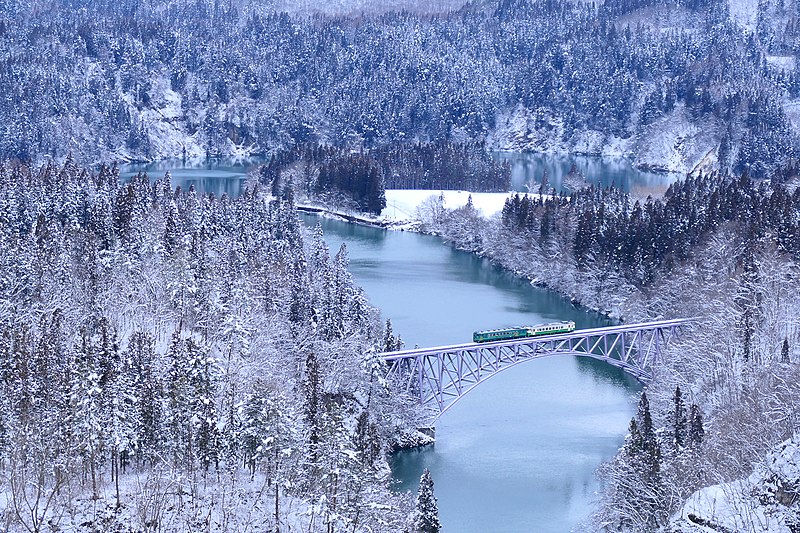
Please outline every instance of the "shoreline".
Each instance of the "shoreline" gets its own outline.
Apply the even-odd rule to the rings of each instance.
[[[593,313],[616,323],[624,323],[624,317],[614,315],[612,311],[606,311],[583,304],[575,295],[564,292],[552,287],[539,279],[528,276],[521,272],[504,266],[492,256],[480,250],[472,250],[458,246],[455,242],[446,240],[439,232],[424,229],[424,225],[419,219],[413,218],[402,220],[381,220],[362,213],[356,215],[343,213],[320,206],[294,204],[297,210],[303,213],[327,217],[358,225],[380,229],[398,231],[407,231],[440,238],[443,245],[447,245],[453,249],[472,254],[478,257],[489,260],[492,265],[528,282],[533,286],[553,292],[566,299],[575,307],[580,310]]]
[[[316,206],[295,204],[295,207],[299,212],[324,216],[340,219],[347,222],[375,228],[390,229],[393,225],[391,222],[371,219],[364,216],[354,215],[348,214],[322,207]]]

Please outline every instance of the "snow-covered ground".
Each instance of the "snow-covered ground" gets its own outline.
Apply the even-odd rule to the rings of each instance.
[[[794,100],[785,103],[783,107],[785,113],[791,122],[794,127],[800,129],[800,100]]]
[[[474,208],[483,216],[488,218],[502,211],[506,199],[518,193],[514,192],[496,193],[476,193],[467,191],[439,190],[386,190],[385,194],[387,203],[380,216],[375,216],[353,211],[333,209],[311,203],[297,202],[298,208],[322,213],[331,216],[344,218],[352,222],[379,225],[395,229],[414,229],[421,221],[418,210],[426,204],[435,203],[441,195],[444,200],[442,207],[449,209],[455,209],[465,206],[471,195]]]
[[[671,532],[679,533],[734,532],[789,533],[794,530],[790,524],[799,517],[797,496],[800,485],[800,435],[795,435],[793,439],[783,442],[767,455],[766,460],[757,466],[751,476],[746,479],[704,488],[694,493],[679,512],[673,518]]]
[[[758,0],[729,0],[729,6],[731,18],[741,26],[750,31],[754,31],[756,26],[758,5]]]
[[[766,55],[765,59],[768,66],[774,68],[775,70],[789,73],[794,71],[796,67],[796,61],[794,56],[782,56]]]
[[[637,137],[633,152],[635,166],[674,172],[690,172],[707,157],[719,144],[719,140],[715,133],[717,126],[706,119],[707,124],[698,124],[698,121],[691,121],[683,103],[678,103],[672,112],[656,120],[644,128]]]
[[[386,208],[382,211],[381,216],[385,221],[395,223],[411,222],[417,218],[417,208],[424,202],[432,197],[444,196],[444,208],[453,209],[466,205],[470,196],[472,197],[473,206],[481,212],[484,217],[489,217],[501,211],[507,198],[516,194],[512,192],[504,193],[473,193],[466,191],[413,190],[386,190]]]

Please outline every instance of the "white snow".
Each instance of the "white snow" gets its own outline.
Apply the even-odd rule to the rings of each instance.
[[[774,68],[775,70],[787,72],[793,72],[796,67],[796,61],[794,56],[774,56],[766,55],[765,59],[768,66]]]
[[[275,491],[264,475],[258,473],[252,478],[237,473],[235,481],[229,478],[221,482],[214,476],[190,479],[167,470],[157,469],[148,473],[135,472],[120,475],[120,506],[117,510],[113,482],[101,483],[98,500],[93,500],[89,489],[74,487],[55,496],[55,500],[47,516],[48,531],[152,531],[152,523],[158,523],[157,530],[166,533],[175,533],[195,530],[220,531],[268,531],[273,527],[272,500]],[[320,521],[320,509],[313,509],[313,503],[285,492],[281,493],[280,502],[283,528],[287,531],[309,531],[314,520]],[[11,489],[0,485],[0,518],[7,512],[13,517]],[[27,521],[30,517],[23,508],[23,516]],[[8,531],[25,531],[22,527]],[[38,518],[43,514],[40,506]]]
[[[498,127],[487,136],[487,146],[492,149],[514,151],[560,152],[564,152],[568,149],[561,140],[563,136],[563,125],[561,119],[555,116],[548,109],[529,109],[519,104],[513,108],[499,112],[496,122]]]
[[[688,33],[696,31],[701,25],[701,18],[696,16],[691,10],[682,7],[671,5],[657,5],[638,9],[621,17],[619,21],[619,26],[626,26],[635,31],[639,28],[650,27],[664,33],[679,31]]]
[[[324,13],[330,15],[369,13],[379,13],[404,10],[425,13],[445,12],[455,10],[463,6],[468,1],[464,0],[425,0],[413,2],[406,0],[334,0],[326,2],[320,2],[316,0],[271,0],[265,3],[271,9],[275,11],[307,15],[315,13]]]
[[[683,103],[679,103],[671,113],[660,118],[647,126],[637,138],[634,150],[635,157],[634,164],[641,168],[650,168],[673,172],[690,172],[707,157],[719,144],[719,140],[713,132],[717,129],[713,123],[701,124],[702,119],[692,122]]]
[[[484,217],[489,217],[501,211],[507,198],[517,193],[512,192],[502,193],[475,193],[466,191],[412,190],[385,190],[386,208],[382,211],[381,216],[384,220],[398,223],[411,221],[415,219],[418,206],[431,197],[438,197],[441,193],[444,197],[444,208],[453,209],[466,205],[471,194],[474,207],[479,210]]]
[[[751,495],[752,486],[745,481],[740,481],[708,487],[694,493],[674,520],[678,520],[679,532],[746,531],[769,533],[789,533],[789,530],[773,520],[771,525],[764,508],[761,508]]]
[[[428,201],[435,201],[441,194],[444,198],[443,207],[450,210],[465,206],[471,195],[474,208],[485,218],[490,218],[501,211],[507,198],[520,193],[514,192],[492,193],[479,193],[466,191],[440,190],[391,190],[385,190],[386,205],[380,216],[376,216],[350,210],[333,209],[313,203],[301,202],[296,203],[298,208],[314,209],[324,216],[341,217],[354,222],[359,222],[367,224],[378,224],[393,229],[403,230],[416,228],[421,221],[417,208]],[[544,198],[550,197],[545,194]]]
[[[758,0],[729,0],[729,6],[731,17],[738,24],[751,31],[755,30],[757,19]]]
[[[784,104],[783,107],[784,112],[789,119],[793,127],[800,130],[800,99],[796,100],[790,101]]]
[[[768,454],[764,462],[756,466],[752,475],[745,479],[707,487],[696,492],[689,498],[682,509],[672,518],[670,531],[677,533],[692,533],[726,531],[772,533],[787,533],[791,531],[786,522],[795,512],[792,501],[800,483],[800,434],[792,439],[785,441]]]
[[[561,119],[544,109],[528,109],[520,104],[498,114],[496,129],[487,136],[487,146],[492,150],[552,153],[573,153],[619,157],[632,157],[637,167],[669,172],[685,173],[693,170],[718,146],[719,140],[715,132],[719,130],[718,125],[709,118],[691,119],[683,104],[678,102],[672,112],[659,118],[649,125],[639,127],[633,135],[623,139],[592,130],[577,130],[568,139],[564,140],[564,127]]]

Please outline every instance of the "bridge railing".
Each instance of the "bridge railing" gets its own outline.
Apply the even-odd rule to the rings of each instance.
[[[625,324],[573,331],[569,333],[485,343],[471,343],[388,352],[380,355],[390,366],[387,378],[394,381],[408,393],[418,398],[421,403],[433,406],[441,414],[461,397],[489,377],[514,365],[536,358],[560,355],[586,356],[601,360],[620,368],[642,381],[648,381],[654,366],[660,363],[663,349],[679,328],[697,319],[690,318],[666,320],[635,324]]]

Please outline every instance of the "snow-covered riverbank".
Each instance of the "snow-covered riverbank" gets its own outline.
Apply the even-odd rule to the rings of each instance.
[[[387,207],[381,213],[381,218],[398,223],[414,221],[418,219],[418,208],[431,198],[436,198],[441,195],[444,201],[442,206],[448,209],[454,209],[465,206],[471,196],[473,205],[484,217],[488,218],[501,211],[507,198],[517,193],[512,192],[502,193],[479,193],[464,191],[410,190],[385,190]]]
[[[478,193],[466,191],[416,190],[385,190],[386,206],[380,216],[339,209],[322,207],[311,203],[297,203],[298,209],[305,212],[322,214],[344,219],[350,222],[393,229],[412,230],[418,227],[420,220],[420,208],[429,203],[436,202],[439,197],[443,199],[442,208],[455,209],[465,206],[469,201],[471,196],[473,206],[478,210],[483,217],[490,218],[502,210],[506,199],[518,193],[513,192],[497,193]]]

